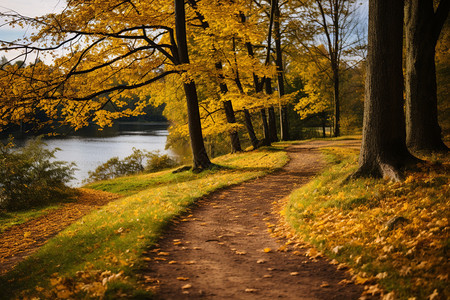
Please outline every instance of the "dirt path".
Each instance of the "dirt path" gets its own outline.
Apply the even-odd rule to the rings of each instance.
[[[85,189],[79,189],[80,193],[77,202],[64,204],[63,207],[53,210],[46,214],[22,224],[10,227],[0,234],[0,275],[10,270],[21,261],[34,252],[45,243],[48,239],[52,237],[75,221],[91,211],[104,205],[110,201],[118,198],[120,195],[104,192]]]
[[[329,145],[351,147],[358,147],[358,141],[342,141],[334,142],[315,141],[292,146],[288,150],[292,161],[280,171],[256,180],[216,192],[206,197],[192,210],[191,215],[180,218],[168,230],[156,249],[148,251],[148,256],[151,260],[143,274],[148,287],[156,289],[159,299],[277,299],[358,299],[364,289],[360,286],[339,284],[344,279],[349,279],[347,275],[323,259],[312,260],[305,256],[305,249],[298,245],[283,246],[288,242],[282,238],[274,238],[270,232],[274,230],[278,221],[277,214],[272,212],[282,198],[289,194],[292,190],[304,184],[323,167],[324,162],[317,148]]]

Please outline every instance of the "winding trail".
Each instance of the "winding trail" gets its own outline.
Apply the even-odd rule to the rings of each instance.
[[[318,148],[327,146],[359,147],[359,141],[346,141],[330,142],[326,141],[315,141],[289,146],[288,151],[291,160],[282,170],[246,183],[218,191],[200,200],[190,215],[179,217],[168,229],[156,248],[147,252],[149,262],[142,274],[147,287],[156,291],[158,299],[337,299],[358,299],[364,288],[353,284],[342,284],[349,276],[322,258],[311,259],[305,255],[306,251],[305,246],[288,240],[277,233],[280,228],[280,222],[278,210],[286,196],[293,190],[308,182],[325,164]]]

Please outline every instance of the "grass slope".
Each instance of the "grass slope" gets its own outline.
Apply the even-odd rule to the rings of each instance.
[[[215,190],[261,176],[283,166],[288,160],[287,154],[280,148],[271,147],[247,153],[227,155],[213,161],[221,167],[195,174],[189,171],[175,174],[165,171],[159,173],[127,177],[91,184],[89,187],[123,194],[127,196],[107,204],[103,208],[84,217],[53,238],[37,252],[0,279],[0,298],[7,299],[18,297],[26,299],[36,297],[43,299],[56,298],[90,298],[103,297],[107,299],[126,298],[138,299],[147,297],[148,293],[141,289],[141,280],[137,274],[144,263],[142,253],[156,242],[160,236],[163,228],[176,216],[188,211],[191,204],[201,197]]]
[[[423,164],[415,171],[408,172],[406,181],[399,183],[388,182],[382,179],[360,179],[347,182],[345,180],[357,167],[357,150],[330,148],[324,150],[330,167],[311,182],[291,194],[284,212],[287,220],[300,238],[313,244],[318,250],[335,259],[333,263],[344,263],[350,266],[356,283],[369,284],[367,293],[382,294],[388,299],[450,299],[448,280],[450,241],[449,223],[450,209],[450,161],[433,164]]]

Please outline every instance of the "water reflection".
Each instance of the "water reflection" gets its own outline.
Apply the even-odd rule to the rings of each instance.
[[[85,130],[74,135],[63,137],[57,137],[44,139],[49,149],[58,148],[62,150],[56,152],[56,160],[75,162],[78,169],[75,174],[76,179],[69,183],[73,186],[80,186],[83,179],[87,179],[89,171],[93,171],[99,165],[116,156],[121,159],[133,153],[133,148],[172,154],[169,150],[165,150],[168,133],[167,124],[142,124],[120,124],[101,132]],[[22,146],[26,142],[27,138],[19,138],[14,140],[18,146]]]

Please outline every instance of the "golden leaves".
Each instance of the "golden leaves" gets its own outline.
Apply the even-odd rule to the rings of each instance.
[[[440,166],[423,165],[423,169],[409,173],[405,182],[391,183],[380,180],[360,180],[343,184],[338,180],[334,181],[325,176],[298,191],[290,200],[289,207],[285,215],[289,218],[295,217],[302,222],[296,222],[299,227],[304,228],[307,234],[299,232],[304,239],[315,241],[318,248],[329,252],[335,259],[330,263],[341,266],[337,260],[347,262],[356,282],[360,284],[366,284],[379,281],[380,285],[374,285],[368,290],[372,293],[381,292],[384,282],[395,282],[396,288],[404,293],[416,294],[425,289],[430,295],[435,288],[440,293],[440,288],[449,278],[445,276],[449,267],[443,251],[448,236],[449,224],[448,219],[450,203],[450,189],[448,171],[449,165],[446,163]],[[348,175],[342,170],[349,162],[344,159],[352,154],[345,153],[348,149],[331,149],[330,153],[343,162],[329,172],[338,179]],[[314,250],[306,255],[315,254]]]

